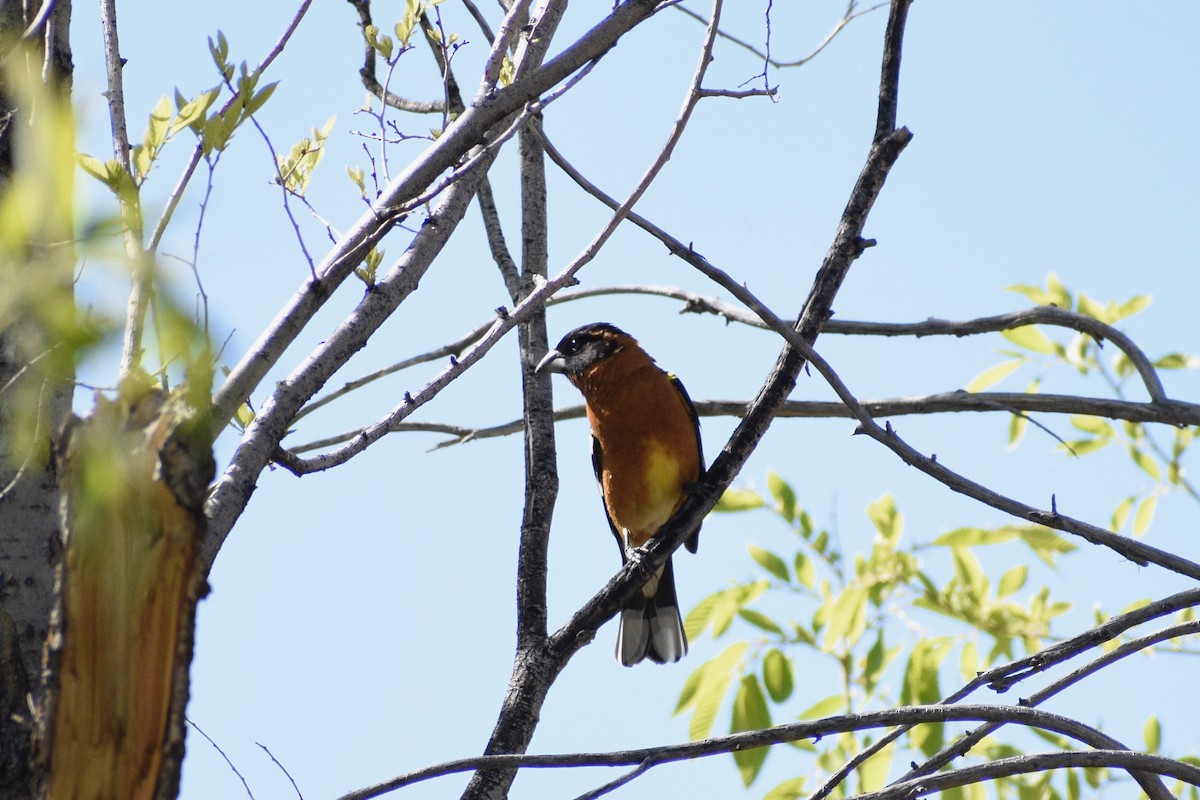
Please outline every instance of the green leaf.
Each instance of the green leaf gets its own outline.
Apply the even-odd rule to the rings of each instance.
[[[779,784],[764,795],[763,800],[797,800],[807,794],[804,789],[806,781],[805,776],[800,776],[788,779]]]
[[[1000,528],[992,530],[977,528],[959,528],[937,536],[931,544],[946,547],[970,547],[1003,543],[1011,541],[1018,537],[1017,530],[1010,528]]]
[[[1017,527],[1018,535],[1043,562],[1050,566],[1054,566],[1054,559],[1056,555],[1069,553],[1076,550],[1077,546],[1052,530],[1039,526]]]
[[[1048,305],[1052,303],[1052,298],[1045,290],[1038,286],[1027,284],[1014,284],[1003,287],[1005,290],[1021,294],[1037,305]]]
[[[834,715],[842,711],[845,707],[845,696],[840,694],[835,694],[821,700],[811,706],[800,714],[798,718],[801,720],[807,720],[818,719]]]
[[[1140,537],[1146,533],[1150,526],[1155,513],[1158,499],[1157,495],[1152,494],[1144,499],[1139,506],[1137,511],[1134,516],[1132,531],[1135,537]]]
[[[859,792],[866,793],[877,791],[884,786],[890,769],[894,754],[895,746],[894,741],[883,748],[858,767],[857,772],[859,780]]]
[[[1078,300],[1077,311],[1079,313],[1107,323],[1112,321],[1103,306],[1084,293],[1081,293]]]
[[[767,474],[767,482],[769,491],[776,502],[776,510],[782,517],[790,523],[795,519],[796,496],[792,487],[773,470],[769,470]]]
[[[727,629],[738,612],[758,598],[769,586],[769,582],[764,579],[750,584],[737,586],[719,592],[716,596],[717,600],[712,611],[711,618],[714,638],[721,636]]]
[[[694,741],[706,738],[710,735],[719,709],[723,702],[732,678],[732,674],[744,655],[748,646],[747,642],[738,642],[729,646],[719,655],[704,665],[704,672],[694,692],[693,714],[689,724],[689,738]]]
[[[980,670],[980,665],[977,645],[974,640],[967,640],[963,645],[960,655],[960,670],[963,681],[968,683],[976,678]]]
[[[1160,722],[1156,715],[1150,715],[1146,721],[1143,732],[1144,738],[1148,752],[1152,754],[1158,753],[1160,748],[1162,731]]]
[[[1136,464],[1151,477],[1156,481],[1162,481],[1161,472],[1157,463],[1152,456],[1134,445],[1129,445],[1128,450],[1131,457]]]
[[[251,115],[255,114],[268,101],[275,91],[279,82],[275,81],[268,84],[252,94],[251,98],[246,105],[246,114]]]
[[[1074,769],[1070,769],[1066,771],[1066,778],[1067,800],[1079,800],[1081,797],[1081,789],[1079,775],[1079,771]]]
[[[735,733],[752,730],[762,730],[771,726],[771,717],[764,695],[756,675],[750,674],[743,677],[733,705],[730,732]],[[770,749],[764,746],[747,750],[737,750],[733,752],[734,760],[739,770],[744,786],[749,787],[757,777]]]
[[[1051,303],[1063,309],[1072,309],[1072,304],[1071,295],[1065,286],[1054,272],[1050,272],[1047,276],[1046,283],[1047,291],[1050,297]]]
[[[816,582],[816,570],[814,562],[807,555],[802,552],[797,552],[794,563],[794,567],[797,580],[804,586],[809,589],[813,589]]]
[[[965,391],[972,393],[981,392],[990,388],[1014,372],[1025,363],[1025,359],[1016,359],[1000,363],[981,372],[966,385]]]
[[[872,691],[879,681],[887,662],[883,631],[881,627],[877,633],[876,639],[866,656],[863,663],[863,672],[862,676],[865,687],[868,693]]]
[[[867,507],[867,515],[882,538],[894,546],[898,542],[903,525],[903,515],[898,512],[896,508],[893,495],[889,492],[885,494],[877,500],[870,502]]]
[[[1090,453],[1095,452],[1109,445],[1111,441],[1107,439],[1099,438],[1088,438],[1084,439],[1078,439],[1066,440],[1056,447],[1058,450],[1069,452],[1077,457],[1081,457]]]
[[[777,648],[771,648],[763,658],[763,682],[769,695],[774,702],[781,703],[787,700],[791,696],[794,686],[794,674],[792,660]]]
[[[752,558],[769,573],[785,582],[790,582],[790,576],[787,565],[782,558],[772,552],[752,544],[747,544],[747,548]]]
[[[81,169],[88,174],[105,184],[110,186],[110,180],[106,164],[96,157],[81,152],[76,154],[76,160]]]
[[[172,121],[168,130],[168,136],[173,136],[185,128],[190,127],[199,132],[199,125],[204,121],[206,113],[222,90],[219,86],[201,93],[191,100],[182,105]]]
[[[706,596],[686,615],[684,623],[685,634],[689,640],[694,640],[699,637],[708,624],[724,590]]]
[[[1041,354],[1052,355],[1058,353],[1054,342],[1047,337],[1040,329],[1034,326],[1023,326],[1017,328],[1001,331],[1001,335],[1011,342],[1021,347]]]
[[[1018,444],[1026,431],[1029,419],[1027,415],[1022,413],[1014,413],[1010,415],[1008,437],[1007,443],[1010,450],[1015,448]]]
[[[1110,529],[1114,532],[1119,532],[1126,522],[1135,502],[1135,496],[1128,496],[1121,501],[1115,508],[1110,521]]]
[[[905,705],[931,704],[941,700],[939,673],[941,664],[953,645],[951,637],[936,637],[921,640],[913,647],[906,667],[901,694],[901,703]],[[931,755],[941,748],[944,738],[944,729],[942,723],[932,725],[919,725],[908,734],[913,745],[926,755]]]
[[[710,662],[705,662],[690,673],[686,679],[672,715],[677,715],[695,704],[696,696]]]
[[[1111,438],[1116,434],[1107,420],[1099,417],[1088,415],[1072,415],[1069,420],[1073,427],[1084,432],[1099,436]]]
[[[919,705],[939,702],[942,696],[939,686],[939,672],[942,662],[953,646],[952,637],[943,636],[921,639],[913,646],[905,672],[901,695],[901,704],[906,705]]]
[[[762,508],[766,503],[760,494],[749,489],[741,489],[727,488],[712,510],[716,512],[736,512]]]
[[[996,594],[997,598],[1003,598],[1011,595],[1018,591],[1024,586],[1027,579],[1028,571],[1028,567],[1024,565],[1019,565],[1011,568],[1003,574],[998,584]]]
[[[219,70],[223,71],[228,61],[229,45],[224,33],[220,30],[217,31],[217,41],[215,44],[211,36],[207,39],[211,55],[215,64]]]
[[[864,586],[851,585],[845,588],[834,603],[827,628],[824,633],[823,649],[831,651],[838,641],[843,639],[852,647],[865,631],[868,591]]]
[[[1152,363],[1156,368],[1165,369],[1192,369],[1200,367],[1200,357],[1192,355],[1180,353],[1171,353],[1156,360]]]
[[[1123,319],[1135,315],[1150,305],[1153,298],[1149,295],[1138,295],[1123,303],[1118,308],[1118,319]]]
[[[738,611],[738,615],[752,625],[767,632],[782,636],[784,635],[784,631],[776,622],[766,615],[756,610],[744,608]]]

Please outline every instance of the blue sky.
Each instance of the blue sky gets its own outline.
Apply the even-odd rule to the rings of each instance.
[[[1102,301],[1150,293],[1155,302],[1122,326],[1153,355],[1200,348],[1194,326],[1197,198],[1197,7],[1191,4],[966,3],[924,0],[911,8],[898,118],[916,134],[888,181],[865,232],[880,242],[855,265],[835,307],[838,318],[899,321],[991,315],[1027,305],[1005,285],[1043,282],[1048,273]],[[522,494],[521,440],[511,437],[428,453],[438,437],[397,434],[336,471],[297,479],[282,470],[268,471],[212,571],[212,595],[201,604],[190,716],[221,746],[259,798],[292,797],[290,785],[255,743],[266,745],[310,798],[333,796],[414,768],[480,751],[498,712],[514,644],[513,574]],[[827,247],[873,132],[883,14],[856,20],[820,57],[801,69],[770,73],[779,101],[705,99],[668,167],[637,209],[743,282],[783,317],[796,313]],[[550,106],[545,131],[574,164],[614,195],[627,191],[663,142],[691,75],[703,28],[670,11],[621,43],[577,89]],[[818,523],[833,528],[847,553],[871,547],[865,504],[890,490],[907,519],[906,538],[924,542],[960,525],[1002,525],[1008,519],[935,485],[841,421],[782,421],[772,429],[739,481],[762,488],[769,468],[790,479]],[[308,272],[280,203],[267,148],[255,131],[244,129],[217,168],[198,261],[218,339],[234,364]],[[363,207],[343,168],[364,164],[360,37],[348,4],[318,1],[268,78],[282,83],[259,119],[279,151],[335,115],[338,121],[309,197],[334,226],[349,227]],[[686,674],[724,646],[701,638],[681,665],[625,670],[613,661],[611,624],[573,661],[549,696],[531,751],[605,750],[684,741],[687,720],[669,716]],[[1062,510],[1103,525],[1119,499],[1150,485],[1119,451],[1068,460],[1035,430],[1015,453],[1005,450],[1006,417],[899,419],[900,434],[965,474],[1025,501],[1046,506],[1053,491]],[[290,5],[220,3],[128,3],[119,8],[130,128],[138,133],[157,98],[178,88],[190,97],[216,82],[205,38],[223,29],[235,58],[257,62],[289,21]],[[549,312],[552,338],[585,321],[608,319],[633,333],[700,400],[752,397],[779,350],[771,336],[676,312],[670,300],[614,297],[562,305]],[[508,301],[473,211],[418,293],[330,386],[455,339]],[[559,426],[560,494],[550,548],[550,622],[558,626],[605,582],[619,564],[595,492],[582,421]],[[1003,339],[888,341],[825,337],[818,347],[860,399],[955,390],[1002,357]],[[1137,746],[1147,708],[1164,715],[1167,747],[1182,753],[1195,739],[1196,702],[1176,691],[1189,658],[1137,659],[1057,706]],[[1077,608],[1075,632],[1098,605],[1110,611],[1184,587],[1184,582],[1104,553],[1086,553],[1058,573],[1036,568],[1026,592],[1046,583]],[[698,556],[676,557],[683,605],[756,573],[745,544],[786,549],[787,537],[766,515],[709,519]],[[520,414],[514,342],[507,342],[421,413],[420,419],[471,425],[503,423]],[[585,287],[641,281],[718,293],[642,232],[624,228],[580,277]],[[81,6],[75,9],[76,96],[83,110],[81,150],[109,153],[97,21]],[[373,421],[436,371],[437,365],[389,379],[305,420],[291,441],[307,441]],[[607,212],[550,169],[551,271],[563,267],[605,222]],[[655,769],[622,796],[738,797],[741,784],[728,757]],[[774,4],[772,49],[779,58],[798,58],[825,35],[844,3]],[[238,797],[244,789],[212,747],[190,735],[182,798]],[[1164,497],[1149,542],[1194,557],[1195,503]],[[522,774],[513,797],[574,796],[614,776],[592,772]],[[271,377],[285,376],[359,298],[360,285],[348,282]],[[762,70],[756,56],[722,41],[706,85],[733,89]],[[444,6],[449,26],[466,34],[455,65],[466,88],[487,48],[452,0]],[[520,240],[512,150],[502,155],[493,180],[512,246]],[[424,97],[436,91],[428,55],[418,49],[400,61],[392,88]],[[801,661],[794,713],[838,689],[825,663]],[[182,205],[163,252],[190,257],[203,181]],[[145,192],[147,206],[161,206],[191,145],[173,145]],[[727,9],[728,29],[751,42],[764,39],[761,5]],[[771,756],[756,794],[807,767],[786,747]],[[601,9],[573,4],[558,41],[591,25]],[[408,790],[405,797],[452,797],[466,778],[449,778]],[[1048,374],[1045,391],[1104,392],[1059,370]],[[1183,399],[1200,394],[1195,374],[1167,374],[1167,391]],[[705,419],[705,448],[716,453],[735,421]],[[325,233],[294,203],[310,251],[321,253]],[[1029,556],[1015,547],[988,555],[995,575]],[[815,377],[800,379],[796,399],[828,398],[829,390]],[[194,294],[189,271],[167,258],[182,297]],[[1018,391],[1041,372],[1029,366],[997,388]],[[393,174],[420,145],[393,147]],[[396,233],[384,245],[391,260],[403,250],[407,234]],[[112,364],[92,364],[87,374],[110,384]],[[83,290],[118,295],[99,273]],[[106,203],[98,186],[83,185],[93,210]],[[1065,419],[1039,418],[1062,437],[1071,434]],[[577,404],[572,388],[559,382],[556,403]],[[232,431],[218,443],[226,458],[237,441]],[[417,132],[441,123],[409,119]]]

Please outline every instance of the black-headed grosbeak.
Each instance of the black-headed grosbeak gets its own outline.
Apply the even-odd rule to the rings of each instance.
[[[633,337],[608,323],[592,323],[570,332],[541,360],[536,369],[563,372],[584,396],[593,438],[593,464],[612,532],[616,536],[624,563],[635,556],[635,550],[648,542],[679,507],[689,484],[696,482],[704,469],[698,415],[680,380],[659,368]],[[676,662],[688,652],[677,598],[670,559],[622,609],[616,655],[621,664],[631,666],[647,658],[658,663]],[[691,553],[697,550],[699,526],[685,544]]]

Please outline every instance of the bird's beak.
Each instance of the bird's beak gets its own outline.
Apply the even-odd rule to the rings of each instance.
[[[566,369],[566,361],[562,354],[556,349],[551,349],[539,362],[535,368],[535,372],[540,372],[544,371],[565,373]]]

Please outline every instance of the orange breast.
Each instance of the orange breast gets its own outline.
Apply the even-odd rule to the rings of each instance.
[[[699,478],[699,458],[696,429],[685,401],[664,373],[646,357],[642,363],[621,353],[606,361],[600,374],[580,376],[579,386],[587,400],[589,422],[602,450],[602,470],[599,476],[609,517],[631,546],[642,546],[680,505],[685,485]]]

